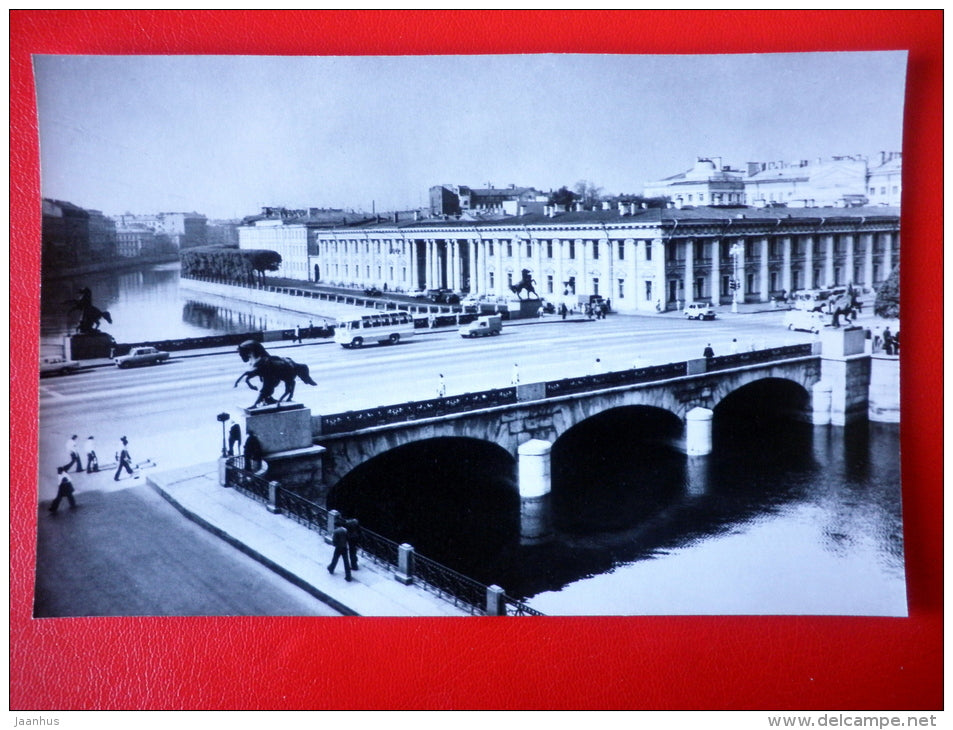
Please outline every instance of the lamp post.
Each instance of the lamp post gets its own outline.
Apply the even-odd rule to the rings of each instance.
[[[230,414],[226,412],[222,412],[216,416],[217,420],[222,424],[222,450],[221,457],[227,457],[226,436],[225,424],[230,418]]]
[[[744,251],[743,245],[739,242],[735,242],[729,249],[729,254],[733,260],[733,277],[731,281],[732,295],[732,303],[731,310],[734,314],[738,312],[738,302],[739,294],[742,284],[740,270],[740,261]]]

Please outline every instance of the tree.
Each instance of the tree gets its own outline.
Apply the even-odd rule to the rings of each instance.
[[[265,271],[278,271],[282,262],[281,255],[273,250],[254,250],[249,252],[249,261],[253,270],[259,275],[259,284],[265,285]]]
[[[552,205],[564,206],[568,210],[572,205],[576,198],[576,195],[565,186],[563,186],[555,193],[550,196],[549,203]]]
[[[894,319],[899,318],[900,310],[900,284],[899,265],[891,273],[877,291],[874,306],[874,310],[875,314],[883,318]]]
[[[603,188],[597,186],[590,181],[584,180],[580,180],[575,185],[573,189],[577,198],[588,208],[592,208],[600,203],[602,198]]]

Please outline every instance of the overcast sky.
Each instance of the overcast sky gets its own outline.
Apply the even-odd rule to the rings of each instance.
[[[427,205],[430,185],[531,186],[547,191],[588,179],[608,193],[641,193],[644,183],[689,169],[697,156],[714,156],[737,168],[749,161],[794,160],[901,150],[906,52],[691,56],[573,55],[362,57],[162,56],[36,56],[35,61],[40,138],[42,195],[112,214],[195,211],[217,219],[255,214],[265,205],[389,210]]]

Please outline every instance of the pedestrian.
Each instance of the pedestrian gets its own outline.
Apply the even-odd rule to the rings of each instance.
[[[359,522],[356,518],[350,518],[345,523],[347,531],[348,549],[350,560],[351,570],[358,570],[357,555],[357,551],[360,544],[360,534],[361,532]]]
[[[446,384],[442,373],[438,375],[437,398],[443,398],[446,394]]]
[[[57,467],[57,473],[61,475],[56,497],[52,501],[49,508],[49,512],[55,514],[57,511],[60,503],[64,498],[68,500],[71,508],[76,508],[76,502],[73,494],[75,490],[71,482],[66,474],[66,470],[62,467]]]
[[[234,419],[230,420],[228,443],[228,452],[230,456],[234,456],[236,452],[241,446],[241,427]]]
[[[567,318],[568,313],[568,309],[565,303],[560,304],[560,313],[563,320]]]
[[[257,472],[261,465],[261,461],[263,457],[262,446],[254,431],[248,428],[243,453],[246,470]]]
[[[302,341],[300,329],[300,326],[296,324],[294,330],[292,341],[293,343],[296,342],[301,343]]]
[[[116,454],[116,458],[118,463],[116,471],[114,475],[114,481],[119,481],[121,472],[124,468],[130,475],[134,474],[131,465],[131,457],[128,450],[128,441],[125,435],[120,438],[121,444],[120,449]]]
[[[345,581],[352,581],[350,560],[348,554],[348,533],[347,529],[344,525],[340,524],[334,528],[332,535],[332,543],[334,547],[334,551],[331,563],[327,567],[329,573],[333,574],[339,558],[343,559],[343,563],[345,572]]]
[[[98,458],[95,451],[95,445],[94,438],[91,434],[87,439],[85,445],[86,465],[86,469],[88,473],[98,472]]]
[[[78,472],[84,472],[82,460],[79,453],[77,435],[73,434],[67,442],[66,445],[67,454],[70,460],[66,465],[62,467],[63,472],[68,472],[70,467],[75,464]]]
[[[518,363],[514,363],[511,376],[511,385],[515,386],[519,385],[520,379],[519,368]]]
[[[709,342],[704,349],[703,353],[703,357],[707,359],[712,359],[715,355],[712,347]]]
[[[308,331],[309,337],[313,337],[315,336],[314,331],[313,320],[309,319]]]
[[[885,354],[890,355],[894,354],[894,343],[893,336],[891,332],[889,327],[885,327],[883,334],[883,347]]]

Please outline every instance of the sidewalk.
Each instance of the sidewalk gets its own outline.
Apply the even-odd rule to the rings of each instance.
[[[353,581],[346,582],[341,564],[332,576],[327,570],[333,551],[320,534],[283,515],[270,513],[265,506],[234,490],[218,484],[218,463],[212,462],[151,474],[146,481],[184,515],[344,615],[375,616],[467,616],[471,614],[413,585],[406,586],[396,580],[393,574],[358,556],[359,569],[353,572]]]

